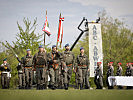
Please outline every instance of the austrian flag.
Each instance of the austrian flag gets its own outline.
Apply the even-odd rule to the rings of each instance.
[[[47,10],[46,12],[46,18],[44,26],[42,30],[43,31],[49,36],[51,35],[48,22],[47,17]]]
[[[60,47],[61,47],[63,36],[63,24],[64,18],[63,16],[62,18],[60,13],[59,22],[58,32],[57,39],[57,45],[60,41]]]

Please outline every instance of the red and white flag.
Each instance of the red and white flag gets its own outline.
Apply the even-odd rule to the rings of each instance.
[[[47,9],[46,11],[46,18],[43,29],[41,30],[44,31],[49,37],[51,35],[48,22],[47,17]]]
[[[63,16],[62,18],[60,13],[59,22],[58,32],[57,39],[57,47],[59,42],[60,43],[60,47],[61,47],[63,36],[63,24],[64,18]]]

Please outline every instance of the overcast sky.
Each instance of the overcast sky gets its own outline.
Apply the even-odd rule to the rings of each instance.
[[[109,15],[115,18],[124,19],[124,23],[125,21],[129,28],[133,28],[133,0],[0,0],[0,41],[4,41],[6,40],[10,42],[15,40],[16,35],[19,31],[17,27],[17,21],[23,26],[23,17],[28,17],[33,23],[33,21],[37,16],[37,24],[38,24],[36,32],[40,34],[43,34],[42,29],[45,19],[45,12],[47,8],[48,14],[48,21],[50,25],[50,29],[52,34],[50,37],[46,37],[46,44],[50,43],[55,44],[56,44],[57,35],[58,29],[58,25],[59,15],[61,11],[63,17],[65,18],[64,21],[64,32],[63,45],[67,43],[68,43],[72,44],[81,32],[76,28],[79,24],[83,17],[85,17],[90,21],[94,20],[98,17],[97,14],[99,11],[106,10]]]

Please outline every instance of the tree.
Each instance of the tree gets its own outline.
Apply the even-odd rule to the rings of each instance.
[[[23,29],[22,27],[17,21],[17,23],[19,31],[19,33],[17,33],[16,37],[16,41],[12,41],[13,45],[12,45],[6,41],[6,43],[2,42],[2,46],[3,44],[7,49],[6,48],[6,52],[7,53],[3,52],[0,54],[1,55],[0,57],[2,57],[7,58],[10,65],[11,65],[12,71],[11,85],[12,87],[16,87],[17,83],[17,71],[16,67],[18,62],[15,57],[13,52],[12,51],[12,50],[17,54],[19,58],[23,57],[26,53],[26,49],[30,49],[32,50],[32,54],[35,54],[37,51],[38,47],[41,43],[42,41],[41,37],[43,37],[43,36],[38,34],[35,32],[37,24],[37,18],[34,20],[33,25],[29,19],[27,18],[28,19],[24,18],[23,21],[25,27]]]

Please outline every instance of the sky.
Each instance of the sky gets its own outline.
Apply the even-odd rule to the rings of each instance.
[[[45,13],[47,8],[48,16],[47,14],[50,30],[52,34],[50,37],[46,37],[46,44],[52,43],[50,44],[52,45],[56,44],[57,38],[59,14],[62,13],[63,18],[64,16],[64,20],[63,27],[64,27],[63,46],[68,42],[71,46],[73,43],[80,33],[80,32],[77,28],[77,27],[83,18],[84,17],[85,17],[90,21],[97,19],[97,13],[101,11],[106,10],[107,14],[115,18],[121,19],[122,20],[127,24],[129,28],[133,29],[133,8],[132,3],[133,5],[133,0],[0,0],[0,41],[6,41],[6,40],[11,43],[16,40],[15,38],[17,33],[19,33],[19,31],[17,25],[17,20],[21,26],[24,27],[23,20],[24,17],[29,18],[29,19],[32,23],[37,16],[37,26],[36,33],[43,34],[42,29],[45,19]]]

